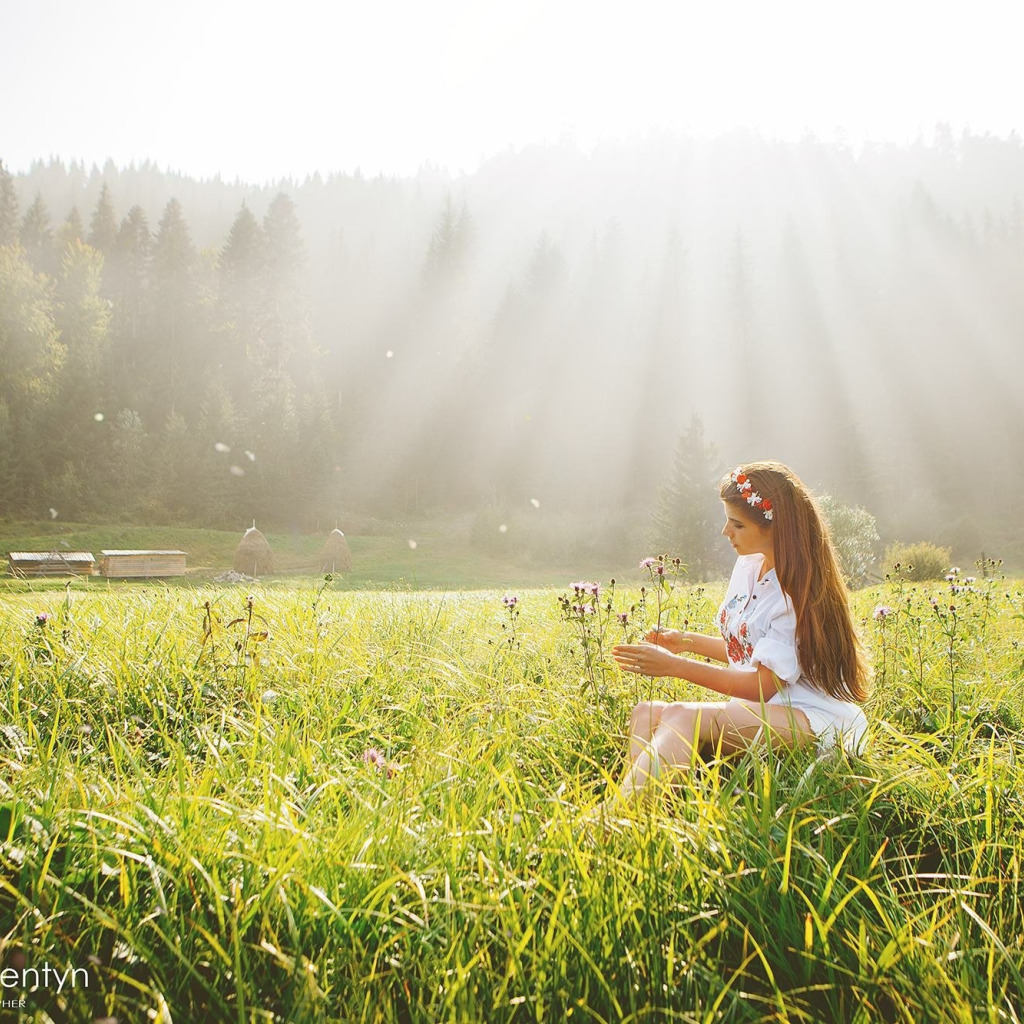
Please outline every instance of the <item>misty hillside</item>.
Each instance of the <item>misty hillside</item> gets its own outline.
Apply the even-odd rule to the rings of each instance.
[[[541,507],[582,517],[627,510],[637,523],[666,484],[678,440],[698,420],[715,449],[698,469],[706,477],[743,460],[775,456],[792,464],[811,486],[872,510],[885,536],[921,536],[966,548],[1007,545],[1024,499],[1021,381],[1024,368],[1024,150],[1017,140],[940,132],[933,143],[850,150],[816,141],[772,142],[744,132],[701,143],[667,136],[581,152],[570,146],[535,146],[489,160],[472,176],[454,179],[428,167],[415,178],[318,177],[260,187],[187,178],[150,166],[93,168],[42,161],[24,175],[0,175],[0,515],[36,517],[73,508],[76,515],[233,527],[254,515],[269,524],[298,527],[348,514],[382,517]]]

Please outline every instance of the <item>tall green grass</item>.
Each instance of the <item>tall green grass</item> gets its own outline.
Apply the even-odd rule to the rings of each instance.
[[[896,583],[855,596],[879,679],[870,706],[872,741],[863,757],[756,754],[707,765],[667,799],[620,821],[595,824],[586,817],[621,766],[623,725],[637,696],[693,697],[692,687],[608,675],[596,700],[552,592],[522,592],[516,634],[509,633],[500,594],[348,593],[316,581],[292,591],[220,589],[114,588],[107,592],[9,594],[0,609],[0,967],[87,968],[90,985],[3,990],[5,998],[25,999],[24,1020],[225,1022],[432,1021],[1014,1021],[1024,1004],[1021,863],[1024,856],[1021,718],[1024,600],[1019,584],[957,581],[927,587]],[[690,595],[689,626],[711,631],[717,593]]]

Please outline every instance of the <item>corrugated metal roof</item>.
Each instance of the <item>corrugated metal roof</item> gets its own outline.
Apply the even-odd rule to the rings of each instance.
[[[101,550],[101,556],[154,556],[177,555],[185,556],[187,552],[179,550]]]
[[[93,554],[88,552],[9,552],[8,557],[11,561],[28,561],[61,563],[95,561]]]

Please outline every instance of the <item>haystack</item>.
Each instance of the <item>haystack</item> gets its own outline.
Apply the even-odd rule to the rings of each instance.
[[[252,526],[246,530],[234,553],[233,566],[235,571],[251,576],[260,576],[274,571],[274,558],[272,550],[265,536],[255,526],[255,520]]]
[[[328,537],[319,557],[320,571],[326,573],[346,573],[352,571],[352,556],[344,534],[339,529],[335,528]]]

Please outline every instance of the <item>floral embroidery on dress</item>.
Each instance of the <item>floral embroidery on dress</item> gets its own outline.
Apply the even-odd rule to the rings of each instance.
[[[742,618],[746,606],[747,594],[735,594],[720,608],[719,621],[722,634],[726,644],[728,658],[734,665],[751,663],[754,647],[748,638],[748,625]],[[732,627],[738,618],[740,621],[734,632]]]
[[[737,663],[750,663],[755,647],[748,641],[748,626],[746,622],[741,622],[736,635],[731,633],[726,637],[727,651],[730,661]]]

